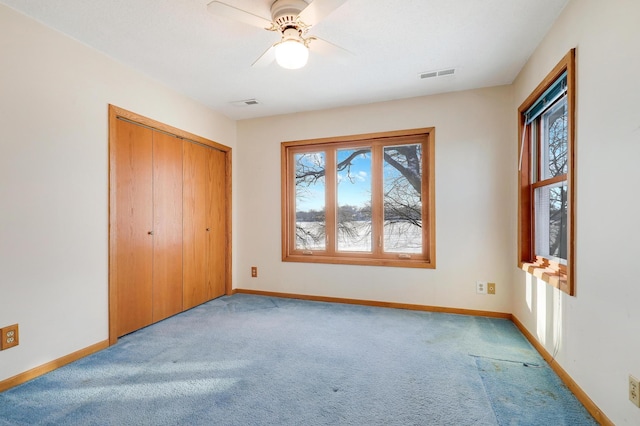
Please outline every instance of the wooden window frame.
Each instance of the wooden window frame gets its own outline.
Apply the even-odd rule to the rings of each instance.
[[[518,199],[518,267],[570,295],[575,295],[575,264],[576,201],[575,180],[576,163],[575,158],[575,100],[576,92],[575,69],[575,49],[571,49],[518,108],[519,130],[518,144],[519,148]],[[531,126],[526,126],[525,112],[566,72],[567,74],[567,174],[531,184],[532,153],[531,146]],[[567,253],[566,266],[553,259],[535,255],[535,231],[534,188],[558,181],[566,181],[567,185]]]
[[[435,269],[435,127],[316,139],[282,142],[281,147],[282,242],[282,261],[293,262],[405,267]],[[312,251],[296,249],[295,240],[296,213],[295,208],[295,167],[293,159],[294,154],[305,151],[345,148],[355,148],[359,146],[376,146],[401,143],[408,144],[422,143],[422,254],[411,254],[409,258],[395,253],[383,253],[381,249],[374,248],[372,252],[363,253],[357,252],[340,252],[334,248],[335,241],[331,241],[325,250]],[[326,200],[326,213],[327,235],[335,234],[335,213],[336,201],[331,191],[327,191]],[[374,239],[382,235],[383,215],[381,210],[372,212],[372,225],[374,229]],[[326,172],[326,187],[336,186],[335,175]],[[382,187],[382,178],[373,176],[373,186]],[[382,168],[382,159],[372,164],[372,168]],[[381,203],[376,200],[375,190],[372,189],[373,203]]]

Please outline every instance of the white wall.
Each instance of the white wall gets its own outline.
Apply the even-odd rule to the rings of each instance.
[[[627,387],[628,373],[640,378],[640,283],[636,269],[638,256],[640,206],[638,184],[640,180],[640,25],[640,2],[636,0],[572,0],[522,71],[514,85],[514,111],[535,87],[570,48],[577,47],[577,252],[576,297],[566,296],[521,271],[515,270],[513,312],[552,354],[557,346],[557,359],[561,365],[609,418],[617,425],[640,425],[640,410],[628,400]]]
[[[112,104],[229,146],[235,147],[235,122],[224,117],[103,55],[0,4],[0,326],[20,323],[20,346],[0,352],[0,381],[108,338],[108,103]]]
[[[500,87],[353,107],[248,120],[238,122],[238,218],[237,237],[240,248],[237,263],[236,287],[257,290],[496,311],[510,312],[510,292],[515,249],[513,218],[515,214],[515,158],[517,147],[511,142],[515,128],[511,87]],[[280,143],[284,141],[426,127],[435,126],[436,176],[436,234],[437,270],[424,269],[293,263],[281,261]],[[497,282],[497,296],[484,296],[475,294],[475,281],[480,279]],[[259,278],[250,278],[250,266],[259,267]]]

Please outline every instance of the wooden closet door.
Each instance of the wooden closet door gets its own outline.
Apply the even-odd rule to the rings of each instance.
[[[183,177],[182,140],[164,133],[153,131],[153,138],[153,242],[153,272],[152,321],[156,322],[182,311],[182,181]]]
[[[116,190],[115,203],[115,240],[110,243],[115,245],[115,271],[117,314],[117,335],[121,336],[148,325],[152,323],[152,277],[153,255],[153,237],[151,233],[153,225],[152,160],[152,130],[121,120],[117,120],[116,127],[115,166],[114,164]]]
[[[225,290],[226,228],[224,196],[225,192],[225,156],[222,152],[200,145],[184,142],[183,213],[184,211],[183,246],[184,269],[183,274],[183,308],[188,309],[224,294]]]
[[[192,143],[184,142],[183,149],[184,168],[183,173],[183,299],[183,309],[188,309],[209,300],[209,294],[207,284],[207,257],[208,247],[207,216],[207,176],[209,148]]]
[[[224,153],[214,149],[209,149],[209,181],[210,189],[207,194],[209,198],[207,201],[207,226],[209,230],[209,234],[207,279],[211,298],[219,297],[225,294],[226,268],[227,233],[226,222],[226,202],[225,198],[226,184],[226,157]]]

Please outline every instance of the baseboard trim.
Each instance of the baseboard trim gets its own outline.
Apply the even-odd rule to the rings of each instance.
[[[599,424],[607,426],[615,426],[613,422],[608,418],[571,377],[557,362],[554,358],[545,348],[514,314],[512,320],[516,326],[540,354],[553,370]]]
[[[79,350],[67,355],[34,368],[7,379],[0,381],[0,392],[4,391],[19,385],[75,361],[109,347],[109,340],[105,340]]]
[[[513,316],[509,313],[464,309],[434,306],[424,305],[389,302],[331,297],[286,293],[273,292],[267,291],[244,289],[234,289],[234,293],[250,294],[273,297],[277,297],[324,302],[360,305],[421,311],[478,316],[509,319]]]

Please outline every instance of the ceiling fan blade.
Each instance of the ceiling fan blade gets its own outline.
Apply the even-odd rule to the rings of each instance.
[[[235,7],[219,1],[213,1],[208,4],[207,8],[209,12],[215,15],[228,18],[254,26],[259,28],[268,29],[272,28],[272,22],[269,20],[254,14]]]
[[[299,15],[299,19],[308,26],[312,26],[316,24],[346,2],[348,0],[315,0],[307,6]]]
[[[265,67],[271,64],[275,59],[275,45],[273,45],[267,49],[252,65],[252,67]]]
[[[323,55],[332,56],[343,59],[350,57],[355,56],[353,53],[345,49],[318,37],[312,36],[308,38],[309,42],[309,47],[314,53],[318,53]]]

